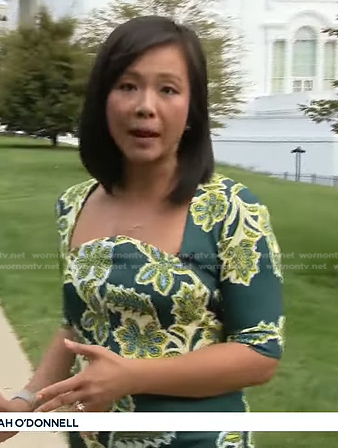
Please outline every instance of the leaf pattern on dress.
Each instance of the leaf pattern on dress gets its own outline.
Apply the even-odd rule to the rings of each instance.
[[[108,444],[108,448],[159,448],[169,446],[176,437],[176,432],[155,432],[115,432],[111,433]]]
[[[237,195],[244,187],[240,183],[240,187],[235,185],[232,189],[233,197],[231,203],[231,209],[229,214],[225,220],[218,245],[219,251],[219,256],[222,262],[221,273],[221,281],[228,280],[232,283],[237,284],[250,285],[252,280],[260,271],[259,264],[261,256],[257,248],[258,244],[261,240],[265,241],[269,250],[271,262],[273,263],[273,271],[276,276],[281,278],[280,259],[280,253],[276,238],[273,233],[266,207],[259,204],[253,204],[247,203]],[[236,228],[232,235],[232,228],[237,219]]]
[[[285,322],[286,320],[284,316],[280,316],[277,324],[273,322],[267,323],[263,321],[259,322],[257,326],[245,329],[239,332],[234,335],[229,335],[229,341],[237,342],[249,345],[257,346],[258,345],[264,345],[271,341],[276,341],[279,346],[282,350],[284,349],[285,335],[284,337],[285,327]]]
[[[245,448],[244,443],[244,434],[241,432],[221,432],[218,437],[217,441],[216,442],[216,448]]]

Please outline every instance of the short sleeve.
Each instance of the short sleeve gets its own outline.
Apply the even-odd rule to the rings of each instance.
[[[285,319],[283,315],[281,257],[280,249],[271,225],[269,211],[249,190],[240,184],[236,184],[231,191],[227,215],[223,222],[218,244],[218,255],[220,259],[220,278],[223,320],[227,341],[237,342],[248,346],[262,354],[277,359],[281,357],[284,345],[284,327]]]
[[[65,297],[64,272],[64,263],[65,263],[63,246],[64,236],[64,230],[65,228],[64,223],[64,219],[62,211],[62,206],[61,197],[59,197],[56,202],[55,207],[55,216],[58,234],[57,243],[58,254],[60,279],[62,288],[62,313],[61,326],[64,328],[68,328],[72,326],[72,321],[71,316],[67,309]]]

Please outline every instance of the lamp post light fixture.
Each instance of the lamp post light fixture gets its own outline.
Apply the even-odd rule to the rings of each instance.
[[[297,183],[297,181],[299,182],[300,181],[301,173],[301,155],[307,151],[303,150],[300,146],[291,151],[291,153],[295,154],[296,158],[295,180]]]

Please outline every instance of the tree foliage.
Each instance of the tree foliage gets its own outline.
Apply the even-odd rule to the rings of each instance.
[[[37,16],[35,25],[31,27],[21,27],[17,30],[6,33],[0,37],[0,121],[2,125],[7,125],[7,129],[15,131],[20,130],[32,135],[37,135],[49,138],[53,145],[57,144],[58,135],[73,131],[77,124],[90,67],[88,54],[73,40],[77,22],[69,18],[64,18],[58,21],[54,21],[46,9],[41,9]]]
[[[132,18],[147,15],[158,15],[170,17],[177,22],[186,24],[196,31],[201,40],[207,57],[209,82],[209,104],[212,129],[223,128],[224,119],[239,112],[239,107],[241,103],[242,84],[240,66],[240,39],[231,26],[229,20],[221,19],[214,9],[215,4],[214,0],[188,0],[184,2],[180,0],[113,0],[108,3],[107,8],[95,9],[83,23],[79,35],[80,42],[94,54],[107,37],[116,26]]]
[[[314,100],[310,102],[310,105],[301,105],[300,110],[304,112],[310,119],[317,123],[326,122],[330,124],[333,131],[338,134],[338,99],[329,99],[327,100],[324,99],[320,100]],[[330,37],[334,37],[338,38],[338,28],[327,28],[323,30],[323,33],[329,35]],[[338,79],[333,84],[333,88],[338,88]]]

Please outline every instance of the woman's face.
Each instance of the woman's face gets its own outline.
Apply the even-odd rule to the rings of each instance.
[[[160,162],[172,159],[176,154],[180,140],[187,124],[190,100],[190,87],[187,64],[182,50],[176,45],[166,45],[149,50],[129,66],[114,86],[107,99],[107,119],[109,130],[115,142],[129,163],[139,163]]]

